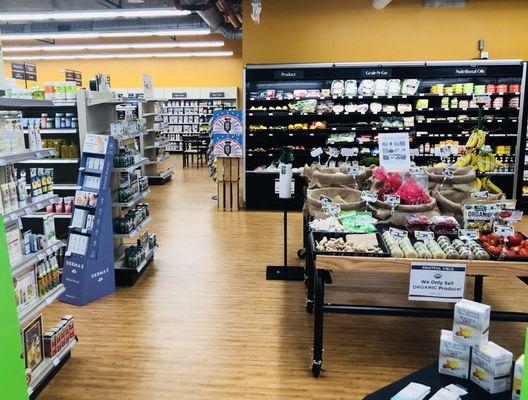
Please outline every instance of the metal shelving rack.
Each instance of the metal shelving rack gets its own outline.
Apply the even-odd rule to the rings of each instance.
[[[524,159],[525,117],[526,64],[518,60],[488,61],[475,60],[471,61],[312,64],[246,65],[244,78],[245,140],[245,201],[248,209],[279,209],[282,204],[274,193],[274,183],[278,173],[255,172],[256,167],[268,166],[279,157],[281,146],[294,146],[294,168],[317,161],[311,157],[310,151],[318,147],[357,148],[357,155],[348,158],[357,163],[364,157],[377,153],[377,135],[387,132],[409,131],[411,142],[411,154],[417,165],[431,165],[441,160],[440,156],[425,150],[445,140],[459,141],[464,146],[469,131],[477,125],[478,107],[443,107],[442,98],[472,101],[472,94],[430,94],[430,88],[436,84],[472,83],[476,85],[520,85],[519,91],[490,94],[492,100],[502,97],[504,106],[484,110],[483,123],[489,134],[485,142],[493,147],[510,145],[511,153],[502,160],[511,165],[508,169],[490,173],[498,186],[511,198],[519,198],[522,189],[518,181],[521,159]],[[420,83],[416,94],[335,96],[323,93],[323,89],[331,89],[333,80],[356,80],[358,85],[365,79],[419,79]],[[289,104],[312,98],[320,105],[326,102],[343,106],[343,111],[319,111],[306,113],[289,110]],[[304,200],[302,193],[302,177],[295,176],[295,197],[291,202],[292,208],[300,209]],[[354,103],[370,105],[366,112],[347,112],[344,106]],[[371,103],[395,106],[391,111],[371,112]],[[390,126],[381,122],[407,118],[408,125]],[[335,141],[336,134],[346,134],[353,140],[346,142]],[[304,91],[314,90],[319,96],[294,96]],[[290,124],[307,123],[308,129],[291,129]],[[313,122],[325,122],[324,128],[309,129]],[[412,105],[410,110],[398,111],[397,106],[404,103]],[[416,106],[419,100],[428,100],[427,106],[418,110]],[[518,98],[518,107],[507,107],[512,98]],[[323,155],[323,163],[329,157]],[[454,154],[448,161],[454,161]]]
[[[169,166],[162,165],[168,158],[168,148],[169,141],[162,133],[166,126],[162,116],[162,99],[147,99],[139,104],[139,116],[145,120],[145,133],[140,140],[141,151],[143,155],[149,161],[142,167],[143,175],[148,177],[150,184],[163,184],[167,182],[172,178],[173,172],[172,168]],[[161,165],[161,169],[157,168]]]
[[[47,383],[70,357],[73,346],[77,343],[76,338],[63,348],[53,359],[45,358],[42,362],[32,373],[32,378],[27,390],[29,399],[34,399]],[[36,213],[55,201],[58,197],[55,193],[50,193],[28,201],[26,204],[1,216],[5,230],[22,229],[22,218],[31,217]],[[35,267],[45,258],[54,254],[65,246],[65,242],[61,240],[56,240],[43,249],[26,255],[9,262],[9,266],[13,279],[21,273]],[[65,290],[64,284],[60,284],[43,295],[38,295],[35,299],[17,310],[21,330],[30,322],[32,318],[48,305],[55,301]],[[0,154],[0,168],[13,164],[34,159],[41,160],[45,157],[54,156],[55,149],[43,149],[36,151],[27,150],[8,154]],[[42,103],[35,101],[22,101],[18,99],[0,99],[0,107],[16,109],[26,107],[30,104],[34,107],[40,107]]]
[[[78,95],[80,132],[84,135],[89,133],[102,134],[109,134],[109,124],[117,119],[116,105],[130,102],[130,99],[118,99],[114,92],[108,93],[93,92],[84,90]],[[135,244],[129,240],[135,240],[146,227],[151,220],[150,218],[142,222],[141,229],[135,229],[130,235],[125,235],[114,233],[113,243],[114,253],[114,262],[116,285],[127,286],[133,284],[147,268],[154,256],[153,250],[146,257],[147,262],[142,269],[127,268],[124,264],[124,250],[128,245]],[[120,186],[119,175],[123,173],[130,174],[141,170],[150,162],[148,158],[144,157],[131,166],[120,168],[113,168],[110,183],[112,194],[112,219],[120,216],[124,210],[133,207],[150,194],[150,189],[140,190],[133,198],[126,202],[119,202],[117,198],[117,191]],[[120,136],[113,136],[117,140],[136,140],[142,150],[144,143],[143,138],[149,133],[145,129],[140,132],[126,133]],[[134,99],[138,104],[138,108],[142,110],[143,99]],[[147,103],[155,103],[148,101]]]

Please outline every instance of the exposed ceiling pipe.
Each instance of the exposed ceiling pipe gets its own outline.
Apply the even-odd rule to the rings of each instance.
[[[211,3],[210,0],[175,0],[174,3],[175,8],[183,10],[195,11],[212,30],[221,33],[226,39],[233,40],[242,40],[242,29],[237,29],[233,26],[225,22],[224,17],[215,4]]]
[[[236,13],[232,5],[226,0],[217,0],[217,3],[222,11],[227,17],[229,21],[233,26],[234,28],[239,29],[242,27],[242,21]]]
[[[392,2],[392,0],[372,0],[372,7],[378,9],[382,9]]]

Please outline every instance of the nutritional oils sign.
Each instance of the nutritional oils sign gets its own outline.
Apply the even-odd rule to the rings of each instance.
[[[433,263],[421,262],[413,262],[410,267],[409,300],[418,301],[455,302],[463,299],[464,294],[466,271],[466,264],[460,264]]]

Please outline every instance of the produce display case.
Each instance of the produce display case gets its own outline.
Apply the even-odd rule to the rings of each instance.
[[[316,148],[351,149],[346,157],[348,161],[369,164],[378,153],[377,135],[384,132],[408,131],[410,136],[411,156],[416,165],[433,165],[440,161],[454,163],[460,150],[471,137],[470,132],[478,124],[488,133],[484,144],[489,145],[499,162],[483,166],[479,178],[485,177],[510,198],[519,197],[523,188],[518,179],[524,163],[525,119],[524,115],[526,64],[517,60],[496,61],[476,60],[474,61],[308,64],[246,65],[245,70],[244,100],[245,116],[245,200],[247,209],[280,209],[281,203],[273,191],[278,172],[269,166],[279,157],[281,146],[291,146],[294,152],[294,169],[318,161],[325,163],[329,158],[327,154],[315,158],[309,153]],[[479,108],[473,99],[475,94],[489,94],[489,105]],[[300,210],[304,197],[300,189],[291,201],[292,207]],[[388,89],[377,92],[376,79],[389,81]],[[302,187],[302,176],[296,175],[296,186]],[[453,85],[457,88],[453,91],[444,91],[443,88]],[[333,157],[333,161],[343,161],[345,156]]]

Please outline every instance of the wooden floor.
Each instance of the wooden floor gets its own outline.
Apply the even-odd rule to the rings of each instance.
[[[171,183],[153,188],[149,200],[154,218],[149,228],[158,234],[160,249],[152,266],[134,287],[118,289],[116,293],[82,308],[59,303],[52,304],[43,315],[46,328],[63,314],[74,314],[80,343],[74,349],[71,359],[40,396],[41,400],[188,399],[362,399],[364,395],[436,359],[440,328],[451,328],[451,320],[335,315],[327,315],[325,330],[324,376],[318,380],[312,378],[309,371],[311,356],[312,318],[304,309],[305,287],[299,282],[272,282],[264,280],[266,264],[281,264],[282,214],[256,212],[218,213],[211,197],[216,191],[206,169],[181,169],[180,159],[172,158],[176,173]],[[406,304],[407,274],[362,274],[336,273],[327,293],[329,301]],[[487,284],[484,301],[492,304],[495,309],[528,310],[528,288],[517,279],[499,279]],[[523,344],[523,324],[492,323],[491,338],[519,355]],[[290,263],[299,262],[294,256],[301,243],[301,215],[295,213],[290,220]]]

